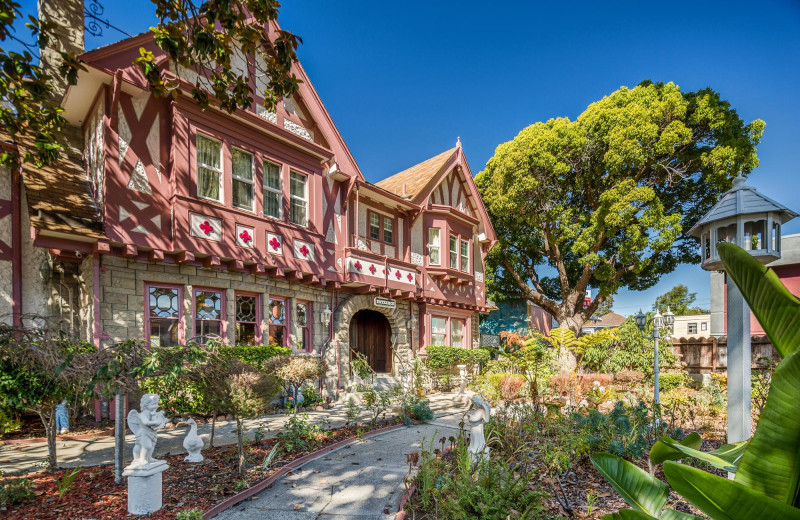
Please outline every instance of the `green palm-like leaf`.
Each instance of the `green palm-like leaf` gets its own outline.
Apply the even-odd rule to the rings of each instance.
[[[733,444],[726,444],[715,450],[704,452],[691,446],[680,443],[664,435],[651,449],[650,454],[651,461],[655,464],[660,464],[667,460],[676,460],[688,456],[704,461],[720,469],[734,473],[737,471],[739,463],[747,446],[748,440]]]
[[[649,457],[654,464],[660,464],[667,460],[674,460],[685,457],[683,452],[667,443],[667,441],[678,442],[667,436],[663,436],[660,440],[655,443],[650,450]],[[702,447],[702,438],[696,432],[692,432],[677,444],[698,450]]]
[[[604,520],[656,520],[656,517],[631,509],[623,509],[617,512],[605,515],[601,518]],[[697,516],[666,508],[660,517],[660,520],[701,520]]]
[[[773,375],[768,398],[755,433],[743,455],[734,481],[786,504],[798,506],[798,489],[800,473],[800,414],[796,409],[800,399],[800,352],[794,352],[785,358],[778,366]]]
[[[742,484],[672,461],[666,461],[664,465],[664,472],[671,486],[676,491],[713,520],[800,520],[800,510],[766,496]]]
[[[665,510],[659,519],[664,520],[701,520],[700,517],[691,514],[678,511],[671,509],[665,509]]]
[[[800,300],[789,292],[772,269],[768,269],[744,250],[733,244],[721,243],[717,247],[727,273],[742,293],[745,299],[777,351],[785,357],[800,347]]]
[[[599,452],[591,455],[591,461],[594,466],[631,507],[638,511],[655,517],[659,516],[663,507],[666,502],[668,493],[668,485],[631,463],[626,461],[619,457],[606,452]]]

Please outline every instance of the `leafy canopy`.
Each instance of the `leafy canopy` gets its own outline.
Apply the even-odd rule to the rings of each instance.
[[[696,299],[696,293],[690,293],[687,287],[680,283],[665,293],[657,297],[653,305],[653,310],[663,312],[669,307],[672,312],[676,315],[689,315],[704,314],[710,312],[706,309],[702,309],[693,305]]]
[[[159,23],[151,29],[155,43],[177,66],[177,75],[154,53],[143,48],[134,62],[141,70],[156,95],[178,97],[182,79],[191,80],[191,95],[204,109],[214,106],[231,113],[238,109],[248,109],[256,100],[272,111],[278,101],[297,92],[300,81],[292,71],[297,59],[296,50],[301,41],[298,36],[278,28],[276,23],[280,4],[277,0],[213,0],[193,1],[152,0]],[[61,39],[53,22],[41,22],[33,16],[23,19],[19,3],[12,0],[0,0],[0,72],[0,124],[10,141],[17,145],[19,151],[0,150],[0,165],[16,170],[22,162],[40,166],[56,161],[65,150],[62,135],[67,122],[60,106],[62,92],[54,88],[53,74],[63,77],[70,86],[76,84],[79,72],[84,69],[74,52],[59,52],[59,62],[51,68],[39,65],[39,50]],[[9,50],[8,42],[22,50]]]
[[[534,124],[521,131],[512,141],[500,145],[476,180],[500,241],[488,257],[492,298],[523,297],[544,308],[564,325],[576,332],[609,296],[624,287],[634,290],[646,290],[681,263],[699,262],[695,240],[686,233],[731,185],[735,175],[750,172],[759,163],[755,153],[765,125],[760,119],[745,124],[730,105],[711,89],[683,93],[677,85],[645,82],[632,89],[625,87],[590,105],[575,121],[559,118]],[[584,292],[591,286],[599,290],[587,309],[583,309]]]

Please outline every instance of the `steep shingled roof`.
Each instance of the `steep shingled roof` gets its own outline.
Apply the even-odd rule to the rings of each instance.
[[[413,200],[424,190],[432,178],[436,176],[447,163],[458,147],[455,147],[411,167],[376,183],[377,186],[396,195],[408,197]]]

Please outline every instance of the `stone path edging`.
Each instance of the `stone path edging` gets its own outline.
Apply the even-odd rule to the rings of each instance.
[[[353,436],[325,447],[294,460],[282,467],[268,478],[245,490],[222,501],[207,511],[203,513],[202,520],[208,520],[214,517],[269,487],[291,470],[327,454],[359,440],[357,436]],[[362,434],[361,438],[365,438],[391,432],[406,427],[404,424],[398,424],[371,431]]]
[[[411,500],[412,497],[416,490],[415,485],[411,485],[409,489],[405,492],[401,498],[398,509],[398,512],[396,513],[395,520],[405,520],[407,513],[404,509],[407,502]]]

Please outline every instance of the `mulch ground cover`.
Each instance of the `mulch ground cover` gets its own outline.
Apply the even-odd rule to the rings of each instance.
[[[58,480],[63,478],[66,470],[47,471],[29,474],[24,477],[30,479],[35,498],[0,511],[0,518],[11,520],[31,519],[42,520],[113,520],[142,517],[127,514],[127,485],[114,485],[114,466],[98,466],[81,469],[65,496],[59,501]],[[204,449],[202,453],[205,459],[202,463],[193,464],[184,462],[185,453],[161,457],[169,463],[169,469],[163,473],[163,509],[144,518],[159,520],[173,520],[179,511],[197,509],[206,510],[246,488],[234,489],[242,479],[237,472],[238,450],[234,445]],[[276,438],[258,442],[249,442],[244,445],[248,465],[244,479],[250,487],[267,478],[286,464],[310,452],[298,451],[276,456],[269,468],[263,470],[261,463],[276,443]],[[374,427],[362,426],[348,426],[336,429],[319,438],[320,442],[315,450],[377,428],[398,424],[393,421],[379,421]]]
[[[38,417],[28,416],[20,418],[21,424],[19,429],[10,432],[4,433],[0,439],[0,443],[4,441],[26,439],[41,439],[45,438],[45,431],[44,426]],[[114,425],[113,421],[105,420],[98,422],[93,419],[82,418],[71,422],[70,432],[66,436],[91,435],[99,435],[113,431]]]

